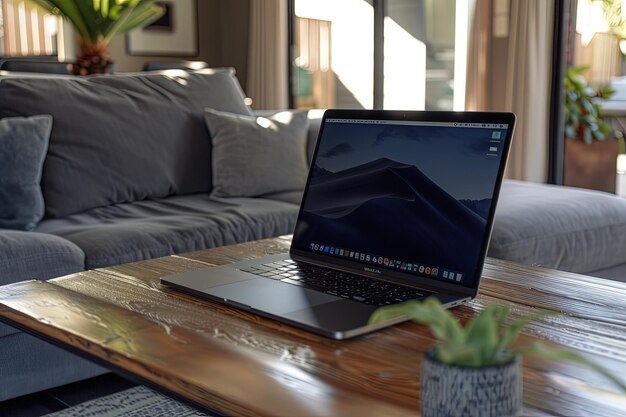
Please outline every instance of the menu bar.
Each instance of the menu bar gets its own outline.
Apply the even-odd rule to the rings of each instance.
[[[416,121],[394,120],[379,120],[357,119],[329,118],[325,120],[328,123],[352,123],[357,124],[398,125],[432,126],[454,127],[475,128],[504,129],[508,128],[508,124],[486,123],[472,123],[450,122],[436,122]]]

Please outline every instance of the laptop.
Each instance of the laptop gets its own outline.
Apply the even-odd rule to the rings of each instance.
[[[327,110],[324,115],[294,231],[289,253],[161,277],[161,283],[178,290],[270,318],[335,339],[346,339],[407,320],[404,316],[372,325],[367,324],[370,315],[381,306],[434,296],[448,309],[476,297],[492,228],[498,198],[516,117],[511,113],[358,110]]]

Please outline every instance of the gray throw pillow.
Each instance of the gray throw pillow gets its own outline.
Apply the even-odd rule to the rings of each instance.
[[[50,133],[52,128],[52,117],[48,115],[39,115],[25,118],[21,117],[15,117],[0,119],[0,228],[27,230],[33,230],[43,217],[45,206],[40,184],[44,160],[47,152]]]
[[[307,112],[281,112],[267,118],[246,116],[218,111],[208,108],[205,111],[206,123],[211,136],[213,148],[213,196],[222,197],[254,197],[272,193],[301,190],[305,185],[308,169],[306,148],[308,125]]]

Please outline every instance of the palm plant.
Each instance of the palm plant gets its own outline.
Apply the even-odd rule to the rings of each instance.
[[[108,45],[114,37],[150,23],[160,17],[164,13],[163,8],[157,5],[154,0],[30,0],[49,12],[64,18],[73,26],[80,36],[80,46],[73,69],[74,74],[83,75],[109,72],[110,68],[113,63],[108,53]]]

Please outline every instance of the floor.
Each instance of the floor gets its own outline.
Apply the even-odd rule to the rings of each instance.
[[[136,384],[129,382],[124,379],[113,374],[106,374],[101,376],[60,387],[2,402],[0,402],[0,416],[5,417],[38,417],[76,405],[86,401],[115,393],[135,386]]]

